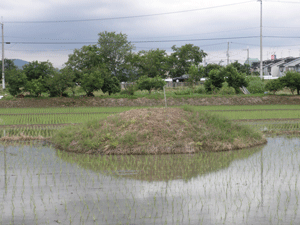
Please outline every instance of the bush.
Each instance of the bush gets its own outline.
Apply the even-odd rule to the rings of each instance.
[[[130,96],[134,95],[135,91],[137,90],[137,86],[135,84],[131,84],[133,85],[126,86],[124,91],[123,89],[120,93],[120,94],[125,95],[132,95]]]
[[[37,96],[41,96],[41,93],[46,91],[46,89],[43,83],[43,78],[41,77],[38,78],[40,79],[33,79],[29,81],[26,82],[25,89],[26,91],[30,92],[30,95]]]
[[[151,78],[146,76],[141,76],[137,82],[137,88],[140,90],[148,90],[150,95],[152,90],[159,90],[163,89],[164,85],[166,85],[166,82],[159,76],[155,76],[157,77]]]
[[[288,71],[285,76],[280,78],[279,80],[284,84],[282,85],[290,89],[291,93],[294,94],[294,91],[297,90],[297,94],[300,95],[300,73],[295,71]]]
[[[203,94],[205,94],[206,93],[204,85],[200,85],[199,87],[194,90],[194,93]]]
[[[274,95],[277,91],[278,91],[283,89],[284,87],[284,85],[280,78],[279,79],[273,80],[267,81],[269,82],[265,85],[265,89],[271,92],[273,92]]]
[[[228,83],[227,82],[223,82],[222,85],[222,87],[218,93],[218,94],[225,95],[234,95],[236,92],[234,88],[233,87],[229,87]]]
[[[248,83],[248,88],[247,86],[248,91],[252,94],[255,94],[264,93],[265,89],[265,85],[264,81],[259,78],[261,77],[247,77]]]

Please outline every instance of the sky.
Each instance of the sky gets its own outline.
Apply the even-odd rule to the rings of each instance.
[[[62,68],[75,48],[80,49],[83,45],[96,44],[98,39],[98,33],[106,31],[126,34],[128,39],[135,47],[135,51],[155,49],[164,49],[168,54],[172,53],[172,45],[179,47],[186,44],[193,44],[198,46],[208,54],[205,60],[209,63],[216,63],[227,64],[227,51],[229,42],[229,62],[237,60],[243,64],[247,58],[247,48],[249,48],[249,58],[260,58],[260,2],[256,0],[229,0],[225,1],[219,0],[153,0],[149,1],[139,0],[41,0],[0,0],[0,14],[4,28],[5,58],[14,59],[21,59],[27,61],[50,61],[56,68]],[[276,54],[278,58],[291,56],[300,57],[300,17],[299,12],[300,0],[262,0],[263,24],[263,60],[270,59],[272,54]]]

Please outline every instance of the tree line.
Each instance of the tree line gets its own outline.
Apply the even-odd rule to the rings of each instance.
[[[135,46],[128,41],[126,34],[105,31],[98,34],[98,43],[94,45],[83,46],[82,48],[74,50],[73,54],[70,54],[68,59],[63,68],[59,70],[55,69],[49,61],[45,62],[34,61],[24,65],[22,69],[17,69],[12,60],[5,60],[5,78],[9,92],[14,96],[24,92],[28,92],[34,96],[40,96],[42,92],[48,92],[51,97],[58,96],[64,96],[67,88],[71,88],[74,94],[76,84],[80,84],[81,88],[85,91],[88,96],[92,96],[94,91],[101,90],[105,93],[113,94],[120,91],[120,82],[134,82],[141,78],[140,83],[143,79],[146,83],[147,78],[164,78],[168,75],[174,77],[180,76],[187,73],[192,65],[198,65],[207,54],[197,46],[189,44],[180,47],[172,46],[173,53],[168,55],[165,50],[157,49],[154,50],[134,52]]]

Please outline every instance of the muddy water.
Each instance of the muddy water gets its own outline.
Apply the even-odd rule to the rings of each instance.
[[[62,153],[50,147],[34,145],[30,146],[0,146],[0,224],[180,224],[300,224],[299,192],[300,188],[300,138],[277,137],[268,139],[268,144],[259,148],[225,153],[203,153],[195,155],[153,156],[107,157],[95,157]]]

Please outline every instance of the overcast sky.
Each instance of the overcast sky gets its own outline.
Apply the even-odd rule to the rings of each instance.
[[[173,45],[179,46],[190,43],[198,46],[208,54],[206,61],[210,63],[218,63],[221,59],[226,63],[226,52],[229,41],[229,51],[230,61],[238,60],[243,64],[247,56],[247,46],[250,50],[250,58],[259,58],[260,12],[260,2],[243,0],[153,0],[149,1],[139,0],[34,0],[0,0],[0,14],[3,18],[5,42],[12,42],[5,45],[5,58],[43,61],[49,60],[56,67],[61,68],[75,48],[80,48],[84,45],[97,43],[98,33],[105,31],[114,31],[118,33],[122,32],[128,35],[128,39],[136,46],[136,51],[160,48],[170,53]],[[263,35],[273,37],[264,37],[263,41],[264,49],[263,59],[270,58],[274,52],[277,58],[291,56],[298,57],[300,53],[300,0],[263,0]],[[76,44],[67,44],[71,42],[80,42]],[[274,38],[278,35],[282,38]]]

